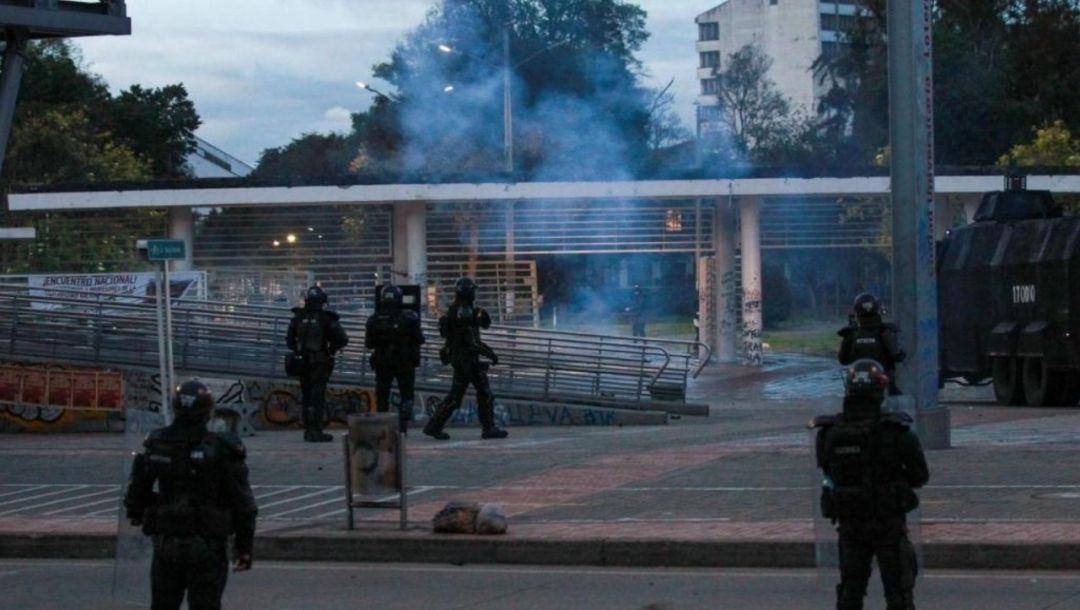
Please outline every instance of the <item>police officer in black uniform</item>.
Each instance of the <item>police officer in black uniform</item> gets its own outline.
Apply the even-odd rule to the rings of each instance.
[[[841,364],[848,365],[862,358],[872,359],[883,364],[890,380],[889,395],[900,395],[896,383],[896,365],[904,361],[906,354],[899,346],[899,327],[882,320],[880,303],[874,295],[867,293],[860,293],[855,299],[848,326],[841,329],[836,333],[842,338],[838,359]]]
[[[440,440],[446,440],[451,437],[442,429],[459,406],[470,383],[475,387],[478,405],[478,417],[482,426],[482,439],[498,439],[507,437],[508,433],[494,424],[494,398],[490,389],[487,374],[488,363],[480,361],[481,355],[489,359],[492,366],[498,365],[498,358],[492,349],[481,340],[480,330],[490,328],[491,316],[482,308],[475,306],[476,284],[471,278],[463,277],[455,283],[455,299],[444,316],[439,320],[440,334],[447,341],[440,354],[445,364],[450,364],[454,370],[451,389],[423,429],[424,434]]]
[[[257,510],[248,479],[244,446],[236,434],[209,432],[207,425],[214,402],[211,392],[196,379],[179,385],[173,396],[174,423],[151,433],[144,443],[145,451],[136,456],[124,502],[128,519],[153,538],[152,587],[152,610],[179,610],[186,591],[189,608],[193,610],[215,610],[220,608],[228,574],[227,538],[234,534],[234,571],[250,570]]]
[[[414,400],[415,371],[420,363],[420,348],[425,342],[419,315],[411,309],[403,309],[403,294],[401,288],[392,284],[388,284],[382,287],[376,312],[368,318],[366,324],[365,347],[373,352],[369,361],[376,374],[376,403],[378,412],[388,412],[391,387],[396,378],[401,398],[399,413],[402,431],[406,430],[407,422],[412,419]]]
[[[907,534],[906,514],[919,505],[915,491],[929,480],[928,467],[918,438],[911,429],[912,419],[904,413],[882,413],[881,408],[889,382],[883,365],[870,359],[860,359],[850,365],[845,372],[845,394],[842,414],[815,418],[811,425],[819,429],[816,439],[816,463],[825,475],[821,499],[822,514],[838,525],[841,581],[837,588],[837,610],[861,610],[871,572],[871,561],[876,556],[880,568],[888,610],[911,610],[915,608],[913,595],[917,565],[915,552]]]
[[[341,325],[339,315],[335,312],[324,309],[329,299],[323,289],[316,285],[307,290],[304,306],[293,308],[294,317],[290,322],[287,332],[287,347],[302,359],[300,378],[303,408],[302,415],[305,428],[304,440],[310,442],[328,442],[333,438],[321,430],[326,414],[326,390],[334,365],[334,354],[348,344],[348,337]]]
[[[630,305],[625,309],[631,321],[632,336],[645,338],[646,334],[647,308],[648,306],[647,297],[644,291],[640,285],[635,285],[633,289]]]

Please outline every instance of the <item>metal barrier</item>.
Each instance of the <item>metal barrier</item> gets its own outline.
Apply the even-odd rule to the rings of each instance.
[[[491,387],[500,397],[550,401],[599,401],[627,408],[639,403],[684,399],[688,377],[698,374],[709,358],[697,358],[699,350],[710,353],[708,346],[692,342],[552,331],[515,327],[495,326],[484,332],[484,340],[500,355],[500,365],[490,370]],[[158,349],[153,301],[120,302],[115,295],[79,293],[59,297],[64,292],[52,289],[44,297],[23,286],[0,285],[0,356],[7,359],[157,370]],[[292,313],[284,307],[204,301],[180,301],[173,310],[175,368],[188,374],[266,379],[284,379],[285,335]],[[343,312],[343,323],[351,343],[338,355],[334,376],[335,383],[371,386],[375,381],[363,345],[365,312]],[[439,361],[438,351],[442,344],[434,319],[422,322],[429,342],[424,346],[416,380],[418,389],[432,391],[447,389],[453,372]]]

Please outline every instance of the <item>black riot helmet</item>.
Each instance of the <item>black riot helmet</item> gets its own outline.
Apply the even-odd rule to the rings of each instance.
[[[319,285],[314,285],[308,289],[305,295],[305,307],[309,309],[320,309],[326,305],[328,301],[328,296]]]
[[[400,287],[392,284],[386,284],[381,288],[379,307],[386,309],[400,309],[403,302],[403,293]]]
[[[197,379],[190,379],[176,387],[173,395],[172,406],[174,414],[178,419],[195,420],[204,419],[208,417],[214,406],[214,399],[210,390]]]
[[[846,368],[844,374],[845,395],[844,408],[846,413],[850,410],[855,410],[863,414],[879,413],[881,403],[889,386],[889,377],[883,365],[876,361],[868,358],[863,358],[855,361]]]
[[[472,305],[475,299],[477,287],[476,283],[470,277],[461,277],[456,281],[454,290],[457,300],[462,303]]]
[[[855,316],[860,318],[880,315],[881,309],[880,302],[873,294],[864,292],[859,294],[855,299],[853,306],[853,312]]]

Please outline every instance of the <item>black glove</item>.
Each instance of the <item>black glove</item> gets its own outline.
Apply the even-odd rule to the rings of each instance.
[[[497,366],[499,362],[499,357],[495,354],[493,352],[490,356],[491,364],[493,366]]]

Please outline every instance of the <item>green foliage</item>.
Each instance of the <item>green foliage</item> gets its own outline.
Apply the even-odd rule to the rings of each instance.
[[[943,0],[934,5],[934,76],[935,150],[936,162],[947,165],[985,165],[994,163],[1004,151],[1026,138],[1031,126],[1058,119],[1074,129],[1080,125],[1080,101],[1074,93],[1080,88],[1080,73],[1075,68],[1075,58],[1080,51],[1080,7],[1070,0]],[[858,20],[854,29],[846,33],[846,51],[822,57],[815,63],[816,74],[827,89],[819,110],[834,124],[836,143],[854,163],[872,163],[878,151],[888,144],[887,58],[884,0],[867,0],[864,5],[870,17]]]
[[[1017,144],[997,161],[1000,166],[1030,166],[1071,167],[1080,166],[1080,140],[1074,139],[1063,120],[1058,120],[1034,130],[1035,138],[1027,144]]]
[[[185,87],[181,84],[168,85],[164,87],[147,89],[136,84],[113,99],[109,107],[111,123],[115,139],[150,162],[153,174],[156,178],[185,176],[188,172],[184,167],[186,156],[195,149],[194,131],[202,124],[192,101],[188,99]]]
[[[185,156],[193,146],[193,133],[200,120],[182,84],[147,90],[137,85],[114,98],[102,80],[84,67],[76,48],[62,39],[31,43],[27,49],[27,62],[0,183],[4,191],[27,186],[122,181],[131,182],[185,176]],[[134,239],[164,233],[164,212],[153,210],[135,210],[119,215],[104,213],[58,214],[7,212],[6,201],[0,212],[0,226],[36,226],[39,237],[32,243],[0,242],[0,273],[19,273],[53,271],[84,272],[137,268],[140,264],[134,258]]]
[[[293,181],[307,179],[325,178],[344,174],[350,162],[354,160],[356,153],[351,151],[346,138],[338,134],[327,135],[311,133],[296,138],[286,146],[263,150],[256,169],[251,178],[262,179],[283,179]]]

